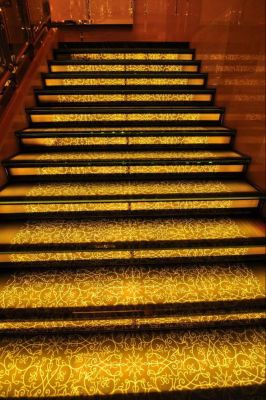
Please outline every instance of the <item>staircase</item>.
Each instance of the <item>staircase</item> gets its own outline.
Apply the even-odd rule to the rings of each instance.
[[[50,72],[43,74],[43,88],[35,90],[37,106],[27,110],[29,125],[17,133],[21,151],[3,162],[10,180],[0,193],[0,397],[6,399],[80,399],[264,399],[265,332],[265,223],[260,212],[265,196],[244,177],[251,159],[234,149],[235,130],[223,125],[224,109],[215,106],[215,90],[207,87],[207,74],[200,72],[201,65],[187,43],[61,43],[49,65]]]

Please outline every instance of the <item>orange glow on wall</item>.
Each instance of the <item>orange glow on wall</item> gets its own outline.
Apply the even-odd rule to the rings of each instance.
[[[53,22],[57,22],[72,21],[76,23],[81,23],[103,25],[123,24],[121,25],[133,24],[133,0],[57,0],[50,0],[51,16]]]

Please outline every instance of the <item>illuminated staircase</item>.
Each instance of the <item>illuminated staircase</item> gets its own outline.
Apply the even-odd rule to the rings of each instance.
[[[20,152],[4,162],[10,180],[0,193],[0,398],[113,399],[263,399],[265,350],[265,222],[260,212],[266,197],[245,178],[250,159],[233,148],[235,131],[223,125],[224,109],[214,106],[215,90],[207,87],[207,75],[200,72],[200,63],[187,43],[109,43],[61,43],[49,64],[50,72],[43,75],[43,89],[36,89],[36,107],[27,110],[30,125],[16,134],[20,143]]]

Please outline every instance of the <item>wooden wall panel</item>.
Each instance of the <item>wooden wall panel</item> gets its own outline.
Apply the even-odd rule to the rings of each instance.
[[[202,0],[202,5],[200,27],[190,38],[191,43],[197,50],[196,57],[203,60],[203,71],[209,73],[209,85],[217,88],[216,105],[226,107],[225,122],[229,126],[237,129],[235,146],[239,151],[252,157],[252,162],[248,171],[248,178],[264,190],[266,190],[265,167],[265,18],[265,0],[228,0],[224,2],[212,2],[208,0]]]
[[[88,14],[87,1],[81,0],[50,0],[51,19],[53,22],[72,21],[79,21],[86,20],[89,18]]]
[[[133,0],[101,0],[99,3],[99,0],[87,0],[88,4],[90,19],[90,24],[133,24]]]
[[[51,16],[52,21],[55,22],[73,21],[77,23],[83,21],[89,24],[99,24],[97,25],[105,24],[109,25],[118,24],[133,24],[133,6],[134,0],[61,0],[50,0]]]

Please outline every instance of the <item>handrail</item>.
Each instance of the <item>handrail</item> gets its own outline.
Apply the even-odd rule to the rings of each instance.
[[[25,68],[22,66],[27,66],[28,61],[33,58],[35,53],[39,46],[41,41],[50,28],[50,14],[45,18],[41,18],[40,24],[35,24],[35,27],[31,19],[30,8],[30,4],[28,0],[10,0],[6,2],[0,1],[0,50],[2,61],[2,67],[4,71],[0,77],[0,92],[1,96],[0,111],[1,112],[2,105],[6,103],[4,98],[6,93],[8,98],[10,95],[10,89],[13,90],[17,85],[18,80],[20,80],[25,72]],[[25,39],[17,53],[18,54],[12,54],[9,38],[9,32],[7,22],[5,15],[6,10],[11,7],[16,7],[16,11],[18,11],[21,22],[21,31],[26,32]]]

